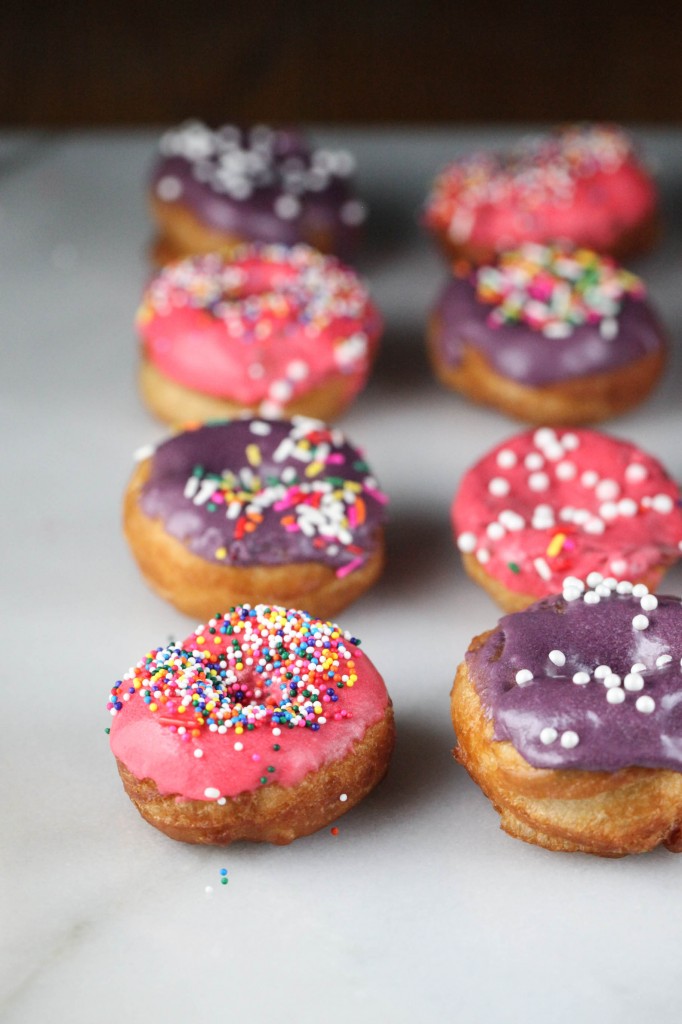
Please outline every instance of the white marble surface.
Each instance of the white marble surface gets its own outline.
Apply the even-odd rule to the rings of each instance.
[[[135,447],[164,435],[139,404],[134,383],[136,355],[131,322],[145,275],[144,247],[149,234],[141,185],[156,137],[150,133],[0,137],[0,220],[3,460],[2,632],[4,656],[1,727],[0,1019],[4,1023],[219,1020],[310,1022],[452,1020],[627,1022],[680,1020],[679,949],[682,938],[682,860],[664,852],[617,861],[548,853],[505,837],[488,802],[452,760],[447,697],[455,668],[472,635],[496,622],[497,609],[464,577],[450,539],[447,508],[461,474],[471,461],[516,428],[503,418],[438,389],[427,371],[422,340],[425,313],[443,274],[438,259],[415,225],[415,215],[432,172],[449,156],[504,133],[425,130],[317,133],[355,148],[363,187],[374,212],[362,267],[389,322],[383,352],[372,385],[343,422],[393,498],[388,571],[381,585],[342,616],[384,674],[395,701],[399,739],[390,777],[365,803],[340,820],[338,837],[326,830],[283,849],[242,845],[220,851],[174,844],[142,822],[123,793],[105,737],[108,686],[145,650],[194,625],[146,590],[127,552],[120,530],[120,501]],[[661,170],[668,226],[662,248],[639,264],[678,347],[682,337],[682,134],[646,131],[640,135]],[[680,361],[676,353],[664,384],[646,407],[607,426],[664,457],[674,475],[682,476],[679,430]],[[672,572],[667,589],[682,592],[682,571]],[[229,885],[220,886],[220,868],[228,868]]]

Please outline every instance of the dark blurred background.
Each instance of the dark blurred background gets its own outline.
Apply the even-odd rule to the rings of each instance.
[[[195,115],[215,124],[227,121],[252,122],[402,123],[548,121],[596,118],[657,123],[682,122],[682,3],[528,2],[509,0],[463,6],[438,0],[311,2],[304,0],[256,0],[250,4],[135,0],[29,3],[5,0],[0,18],[0,123],[9,126],[70,126],[164,124]]]

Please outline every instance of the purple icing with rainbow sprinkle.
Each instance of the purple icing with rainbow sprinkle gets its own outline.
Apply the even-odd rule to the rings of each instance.
[[[682,603],[678,597],[656,597],[642,584],[633,584],[591,573],[586,584],[571,576],[564,581],[563,594],[542,600],[524,611],[503,617],[482,646],[466,655],[469,672],[486,714],[494,723],[494,740],[509,741],[533,768],[617,771],[630,766],[682,770]]]
[[[192,553],[213,563],[238,566],[275,565],[316,561],[334,568],[338,577],[360,568],[379,545],[387,498],[379,488],[360,452],[347,442],[342,432],[313,419],[270,420],[263,417],[211,423],[176,435],[160,445],[152,454],[149,478],[141,489],[140,505],[145,515],[161,519],[169,533],[185,544]]]
[[[470,277],[453,276],[441,293],[434,311],[434,340],[439,356],[447,366],[457,367],[467,346],[477,350],[499,374],[527,386],[542,386],[574,378],[613,371],[661,350],[665,342],[661,327],[647,300],[641,280],[616,266],[613,261],[586,250],[569,251],[561,247],[529,244],[502,254],[497,264],[478,268]]]
[[[292,245],[302,240],[342,256],[350,255],[358,242],[359,230],[366,217],[365,205],[356,198],[351,179],[356,164],[348,151],[310,147],[299,131],[256,126],[248,131],[229,124],[213,130],[199,121],[191,121],[165,133],[160,142],[160,154],[153,169],[151,184],[155,197],[162,202],[179,203],[189,208],[199,220],[210,228],[247,241],[260,241]]]

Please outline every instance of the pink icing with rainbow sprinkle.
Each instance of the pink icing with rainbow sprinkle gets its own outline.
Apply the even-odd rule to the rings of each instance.
[[[627,135],[610,125],[574,125],[535,139],[525,140],[509,152],[480,152],[451,163],[436,179],[425,212],[425,223],[432,230],[445,233],[454,243],[467,244],[492,251],[512,248],[524,241],[544,242],[562,240],[606,252],[617,244],[623,232],[631,231],[655,214],[657,200],[654,182],[636,158]]]
[[[139,779],[151,778],[161,793],[186,799],[224,801],[241,793],[274,784],[293,786],[327,763],[344,758],[370,727],[382,719],[390,704],[383,678],[359,648],[360,641],[339,627],[301,612],[274,606],[243,605],[200,626],[184,642],[152,650],[113,685],[107,706],[113,718],[110,733],[111,752]]]
[[[348,378],[350,390],[359,390],[366,378],[382,321],[366,290],[354,272],[331,257],[326,257],[307,246],[250,245],[239,248],[230,260],[216,254],[195,257],[169,265],[148,285],[136,320],[145,353],[162,374],[188,388],[254,408],[266,415],[278,415],[286,404],[340,374]]]

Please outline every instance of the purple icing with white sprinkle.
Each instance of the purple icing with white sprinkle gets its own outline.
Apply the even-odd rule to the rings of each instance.
[[[159,157],[153,169],[151,183],[154,196],[162,202],[183,204],[209,228],[246,241],[259,241],[291,245],[303,241],[342,256],[350,254],[358,242],[359,229],[366,216],[365,206],[356,198],[351,179],[355,163],[350,153],[320,148],[312,149],[300,133],[293,130],[274,130],[262,125],[246,131],[230,124],[214,130],[194,120],[168,132],[161,139]]]
[[[361,567],[379,544],[386,500],[359,451],[349,444],[339,430],[312,419],[298,417],[291,420],[246,419],[212,423],[176,435],[160,445],[152,455],[149,478],[143,486],[139,501],[145,515],[162,520],[168,533],[184,543],[193,554],[214,563],[237,566],[276,565],[314,561],[330,566],[340,577]]]
[[[605,335],[599,323],[576,326],[566,337],[549,337],[524,323],[515,323],[492,326],[489,322],[491,306],[477,299],[475,284],[467,278],[452,277],[440,294],[434,310],[434,340],[439,356],[448,367],[458,367],[466,345],[478,351],[498,373],[519,383],[530,386],[541,386],[566,380],[615,370],[661,349],[663,345],[662,328],[646,299],[626,296],[616,318],[617,332],[615,336]]]
[[[532,767],[614,771],[631,766],[682,770],[682,603],[678,597],[654,597],[643,584],[620,583],[595,573],[588,577],[588,587],[573,577],[565,581],[563,594],[542,600],[524,611],[503,617],[497,627],[480,648],[467,654],[469,673],[486,714],[493,722],[495,740],[508,740]]]

